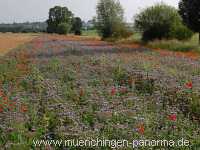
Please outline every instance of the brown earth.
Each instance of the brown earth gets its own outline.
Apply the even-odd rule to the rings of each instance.
[[[22,34],[6,33],[0,33],[0,56],[5,54],[10,50],[15,48],[25,43],[30,41],[38,35],[39,34]]]

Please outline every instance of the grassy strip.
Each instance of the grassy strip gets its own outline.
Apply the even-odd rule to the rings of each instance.
[[[200,50],[200,46],[198,44],[198,36],[196,33],[190,40],[186,41],[181,41],[173,39],[174,40],[155,40],[147,43],[143,43],[141,39],[141,33],[135,33],[131,38],[131,40],[135,42],[146,46],[152,48],[159,49],[163,49],[175,51],[183,51],[181,52],[191,51],[191,50],[199,52]],[[129,40],[130,42],[130,39]]]
[[[175,51],[180,51],[185,52],[193,50],[198,51],[200,50],[200,47],[196,45],[192,44],[188,42],[183,42],[176,40],[154,40],[156,41],[150,42],[146,45],[151,48],[157,48],[170,50]]]
[[[147,45],[152,48],[157,48],[170,50],[175,51],[183,51],[181,52],[191,51],[191,50],[199,52],[200,50],[200,48],[198,44],[198,36],[196,35],[194,35],[192,39],[187,41],[170,40],[156,40],[152,42],[149,42]]]
[[[96,36],[94,37],[98,36],[97,30],[83,30],[82,33],[83,36]]]

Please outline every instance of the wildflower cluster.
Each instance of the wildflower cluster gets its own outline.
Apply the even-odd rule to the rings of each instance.
[[[28,109],[27,105],[23,104],[17,104],[17,102],[10,99],[9,98],[1,89],[0,92],[0,113],[2,113],[7,111],[11,111],[15,112],[13,111],[18,111],[22,113],[24,113],[28,111]]]

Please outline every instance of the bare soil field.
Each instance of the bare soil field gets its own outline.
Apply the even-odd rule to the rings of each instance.
[[[0,33],[0,55],[4,55],[6,53],[10,50],[14,48],[18,47],[18,46],[30,41],[38,35],[36,34],[23,34],[19,33],[21,34],[5,33]]]

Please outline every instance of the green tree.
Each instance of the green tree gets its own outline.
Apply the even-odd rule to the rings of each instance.
[[[182,17],[184,22],[189,28],[195,32],[198,32],[199,34],[199,45],[200,43],[200,0],[181,0],[179,3],[179,12]]]
[[[97,14],[96,23],[96,27],[99,33],[102,37],[103,39],[106,38],[115,37],[113,38],[118,38],[121,36],[126,36],[120,33],[125,33],[126,29],[124,21],[124,11],[119,1],[117,0],[99,0],[98,4],[97,5]]]
[[[81,35],[82,22],[81,18],[77,17],[76,16],[73,20],[72,29],[72,33],[73,31],[75,35]]]
[[[73,15],[71,11],[69,11],[67,7],[65,7],[55,6],[55,7],[50,9],[49,12],[49,19],[47,21],[48,26],[47,28],[47,32],[50,33],[59,33],[57,32],[61,30],[57,27],[62,28],[66,27],[71,28],[68,26],[71,26],[72,22]],[[68,32],[68,29],[64,29],[67,30]]]
[[[192,36],[192,32],[187,28],[183,25],[182,20],[178,12],[175,8],[170,6],[163,3],[159,3],[157,4],[149,7],[143,10],[143,11],[136,15],[135,20],[135,27],[141,31],[143,32],[143,40],[146,41],[157,39],[170,38],[176,38],[181,40],[189,38]],[[187,34],[178,34],[179,32],[184,33],[182,32],[187,32]]]
[[[61,34],[67,34],[70,30],[71,26],[69,24],[65,23],[61,23],[59,24],[58,24],[56,33]]]

